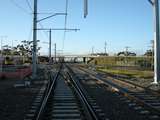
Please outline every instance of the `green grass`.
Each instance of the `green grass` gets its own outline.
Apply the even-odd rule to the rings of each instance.
[[[151,71],[147,71],[133,70],[125,70],[117,69],[119,70],[115,69],[99,69],[97,70],[101,71],[113,74],[124,75],[131,77],[142,78],[152,78],[153,76],[153,72]]]

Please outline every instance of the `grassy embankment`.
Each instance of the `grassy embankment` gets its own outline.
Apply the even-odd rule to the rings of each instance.
[[[120,75],[125,75],[130,77],[143,78],[153,78],[153,72],[151,71],[147,71],[133,70],[128,70],[118,69],[120,70],[114,69],[104,69],[106,68],[102,69],[103,68],[99,69],[98,70],[98,71],[107,72],[108,73]]]
[[[153,78],[153,70],[149,69],[151,68],[150,64],[152,59],[147,57],[126,57],[128,58],[124,57],[104,57],[106,58],[100,57],[102,58],[97,58],[92,61],[92,65],[96,60],[96,65],[102,67],[97,67],[97,70],[100,71],[101,71],[113,74],[121,75],[125,75],[130,77],[143,78]],[[127,66],[126,68],[124,67]],[[119,67],[120,66],[122,67]]]

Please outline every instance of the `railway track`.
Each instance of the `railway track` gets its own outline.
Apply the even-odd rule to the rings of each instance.
[[[42,96],[38,98],[37,104],[33,104],[36,105],[31,107],[32,108],[38,108],[35,110],[36,109],[31,109],[32,113],[28,114],[28,117],[25,118],[25,120],[107,120],[105,117],[104,113],[102,111],[97,105],[94,99],[87,95],[86,93],[80,85],[74,78],[67,69],[66,69],[64,65],[62,70],[61,68],[53,78],[52,73],[51,75],[51,80],[46,89],[41,95]],[[37,111],[34,114],[33,111]]]
[[[89,70],[80,68],[79,70],[90,76],[92,79],[97,81],[97,83],[108,87],[109,86],[112,90],[116,91],[118,95],[120,100],[122,100],[128,104],[129,106],[138,111],[139,111],[140,114],[142,114],[146,115],[148,119],[160,119],[160,98],[159,94],[158,94],[154,91],[150,91],[150,90],[135,84],[131,84],[133,83],[123,81],[115,80],[112,79],[112,80],[107,79],[102,76],[96,74],[96,72],[93,72]]]

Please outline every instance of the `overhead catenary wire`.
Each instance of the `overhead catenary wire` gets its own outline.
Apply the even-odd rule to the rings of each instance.
[[[32,13],[33,13],[33,8],[31,7],[31,3],[28,1],[30,0],[26,0],[26,2]],[[45,31],[42,32],[44,33],[46,37],[48,37],[48,33]],[[42,29],[43,27],[43,26],[39,21],[38,25],[39,24]]]
[[[28,40],[31,41],[33,40],[31,40],[32,38],[32,23],[30,29],[28,36]]]
[[[20,9],[25,13],[31,15],[29,12],[16,2],[14,1],[16,0],[10,0],[11,3],[19,9]]]
[[[66,12],[65,17],[65,23],[64,26],[66,30],[67,24],[67,20],[68,8],[68,0],[66,0],[66,5],[65,14]]]
[[[33,10],[31,6],[31,3],[27,0],[26,1],[26,2],[30,10],[33,12]]]
[[[28,11],[29,10],[27,10],[20,5],[14,0],[10,0],[12,4],[25,13],[29,15],[31,15],[30,11],[29,13]],[[29,30],[28,39],[30,42],[31,40],[32,32],[31,34],[32,30],[32,26],[31,24],[31,29]],[[32,10],[31,5],[28,0],[26,0],[28,6],[31,6],[29,7],[32,12]]]
[[[48,32],[43,30],[43,32],[48,39]],[[44,25],[43,27],[42,23],[38,22],[39,26],[40,24],[41,29],[44,29]]]
[[[66,0],[65,13],[67,14],[65,15],[64,28],[66,29],[67,26],[67,21],[68,9],[68,0]],[[63,46],[62,44],[62,49],[64,49],[64,43],[66,36],[66,30],[65,31],[64,29],[63,40],[63,44],[62,42]]]
[[[30,4],[29,0],[26,0],[26,2],[32,13],[33,13],[33,8],[31,6],[31,2]],[[46,37],[48,37],[48,33],[45,31],[42,32],[44,33]],[[43,28],[44,28],[42,24],[39,22],[38,23],[42,29]]]
[[[28,39],[29,41],[32,41],[31,39],[32,39],[32,24],[31,24],[31,27],[29,32]],[[33,13],[33,9],[32,10],[31,3],[28,0],[26,0],[26,2],[32,14]],[[32,23],[32,22],[31,22]]]

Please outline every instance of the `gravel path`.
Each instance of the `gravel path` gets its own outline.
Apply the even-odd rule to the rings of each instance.
[[[43,82],[42,80],[44,80],[43,78],[44,74],[43,70],[39,70],[39,77],[41,77],[41,79],[35,81],[42,81],[41,83],[34,84],[34,83],[32,84],[28,87],[14,87],[15,83],[16,84],[22,83],[22,80],[12,79],[6,79],[0,80],[0,120],[23,120],[25,115],[27,112],[29,107],[33,101],[35,96],[36,96],[40,89],[44,83]]]
[[[25,113],[32,102],[34,97],[37,93],[39,90],[40,86],[34,85],[33,85],[30,87],[26,88],[22,87],[16,88],[13,86],[19,80],[2,80],[4,81],[0,81],[0,119],[3,120],[23,120]]]

